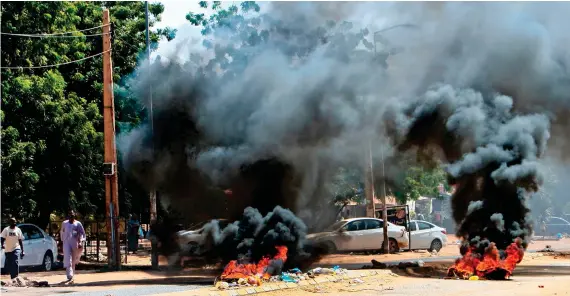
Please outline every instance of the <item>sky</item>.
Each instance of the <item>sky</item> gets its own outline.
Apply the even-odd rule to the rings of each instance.
[[[164,11],[161,18],[161,21],[155,24],[154,28],[160,28],[169,27],[178,30],[176,37],[173,41],[169,42],[163,39],[159,44],[159,48],[153,55],[152,59],[157,55],[167,56],[179,50],[179,55],[181,58],[190,56],[182,50],[189,50],[198,49],[201,45],[202,38],[200,33],[201,28],[192,26],[185,18],[185,17],[188,12],[200,13],[205,13],[206,17],[210,15],[212,11],[204,9],[199,6],[198,1],[184,1],[164,0],[160,2],[164,5]],[[225,7],[239,3],[234,1],[224,1],[221,6]]]

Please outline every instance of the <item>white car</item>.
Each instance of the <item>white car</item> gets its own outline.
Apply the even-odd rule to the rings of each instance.
[[[191,225],[188,230],[182,230],[177,233],[178,238],[178,242],[180,246],[181,250],[194,254],[197,249],[204,241],[204,226],[214,220],[211,220]],[[230,222],[224,219],[217,219],[218,224],[220,229],[224,229]]]
[[[411,238],[410,241],[412,250],[419,250],[426,249],[431,252],[435,250],[438,252],[447,245],[447,234],[446,229],[435,225],[429,222],[425,221],[415,220],[410,220],[410,234]]]
[[[31,224],[19,224],[18,226],[21,230],[24,236],[24,240],[23,240],[25,256],[19,262],[20,267],[32,267],[41,266],[46,271],[51,271],[54,265],[54,259],[57,252],[57,243],[55,239],[47,234],[47,233],[35,225]],[[5,265],[5,258],[4,249],[2,249],[0,257],[1,267],[3,269]]]
[[[315,246],[324,246],[328,252],[338,252],[376,250],[381,250],[383,241],[383,220],[375,218],[352,218],[335,223],[325,230],[325,232],[311,234],[307,235],[307,240]],[[408,247],[409,241],[408,234],[404,227],[388,223],[388,232],[390,252],[396,252],[403,248]]]

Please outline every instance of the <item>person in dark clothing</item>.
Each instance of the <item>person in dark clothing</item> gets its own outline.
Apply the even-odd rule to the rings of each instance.
[[[128,251],[133,253],[133,254],[137,252],[138,246],[138,240],[143,238],[142,227],[141,229],[140,223],[137,216],[135,215],[130,215],[130,218],[128,222],[127,234],[128,236]]]
[[[6,227],[1,233],[1,243],[2,247],[5,251],[5,268],[10,272],[11,279],[15,279],[19,274],[19,259],[23,259],[25,255],[23,242],[24,238],[23,234],[19,227],[16,226],[16,221],[14,218],[10,218],[9,221],[10,226]]]

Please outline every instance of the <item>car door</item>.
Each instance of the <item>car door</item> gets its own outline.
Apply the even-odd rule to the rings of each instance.
[[[383,234],[383,226],[382,221],[375,219],[365,219],[365,229],[361,237],[362,245],[365,250],[377,250],[382,248]]]
[[[23,242],[25,254],[24,258],[20,259],[20,266],[29,266],[33,265],[34,259],[33,257],[35,253],[34,250],[33,246],[29,238],[31,230],[32,230],[30,225],[22,225],[18,226],[22,232],[24,238]]]
[[[417,228],[417,224],[415,221],[411,221],[409,222],[410,238],[410,244],[412,249],[420,249],[420,242],[418,242],[419,236],[418,230]]]
[[[418,243],[418,249],[428,249],[430,246],[433,239],[432,231],[433,225],[420,221],[416,221],[417,225],[417,229],[415,238]]]
[[[45,238],[41,230],[37,227],[33,225],[22,225],[20,228],[24,235],[24,244],[25,254],[26,254],[22,260],[22,266],[33,266],[40,265],[44,255],[46,251],[45,248]]]
[[[343,230],[340,234],[338,241],[340,246],[339,251],[346,251],[365,250],[365,239],[366,225],[364,220],[355,220],[357,221],[352,221],[343,226]]]

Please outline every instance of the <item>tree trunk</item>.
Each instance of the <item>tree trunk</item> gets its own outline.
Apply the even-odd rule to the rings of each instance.
[[[37,226],[44,230],[47,230],[48,234],[52,234],[50,232],[50,218],[51,210],[47,208],[43,208],[39,210],[39,215],[35,222]]]
[[[336,214],[335,217],[336,218],[348,204],[348,202],[345,202]]]

